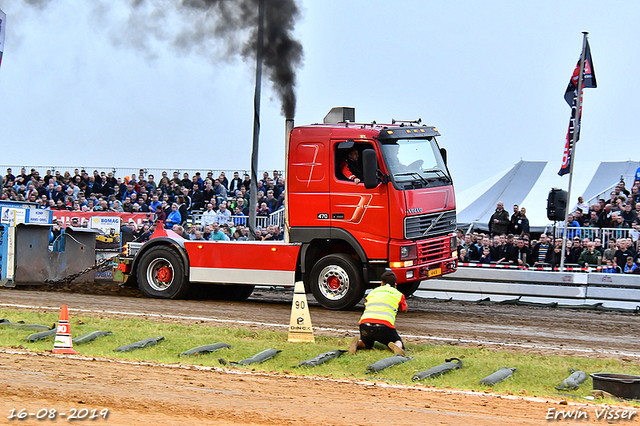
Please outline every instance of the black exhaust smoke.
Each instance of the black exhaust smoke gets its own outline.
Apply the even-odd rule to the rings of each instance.
[[[129,0],[130,10],[128,18],[121,28],[108,28],[114,45],[124,44],[147,53],[151,58],[155,58],[151,39],[169,43],[180,54],[186,55],[194,52],[216,63],[235,59],[238,55],[254,64],[257,52],[258,14],[258,0]],[[293,38],[293,31],[300,12],[295,0],[267,0],[265,6],[263,60],[266,74],[281,102],[281,109],[285,118],[294,118],[296,103],[295,91],[296,71],[302,65],[303,51],[301,43]],[[22,0],[27,4],[41,10],[56,0]],[[106,14],[107,3],[101,3],[94,7],[94,15],[99,19]]]
[[[197,25],[187,22],[174,41],[176,48],[196,49],[200,50],[209,43],[223,41],[226,55],[240,54],[243,59],[252,59],[251,63],[255,62],[257,51],[258,27],[258,0],[182,0],[180,10],[191,18],[195,17],[193,11],[198,13]],[[293,118],[295,114],[296,100],[295,93],[296,71],[302,63],[303,51],[301,43],[293,38],[293,30],[300,13],[295,0],[268,0],[265,4],[263,58],[266,76],[271,82],[281,102],[282,113],[287,118]],[[131,6],[136,7],[148,1],[153,3],[153,0],[134,0]]]
[[[283,115],[287,118],[294,118],[296,102],[295,92],[296,71],[302,63],[303,51],[301,43],[293,38],[293,30],[300,13],[295,0],[268,0],[265,5],[263,60],[266,74],[281,101]],[[244,59],[250,58],[255,60],[257,52],[258,14],[258,0],[182,0],[182,7],[199,11],[208,19],[213,20],[210,36],[227,41],[232,53],[237,39],[244,32],[249,31],[249,35],[242,44],[239,52]],[[206,35],[192,27],[185,27],[180,39],[181,43],[197,43]]]

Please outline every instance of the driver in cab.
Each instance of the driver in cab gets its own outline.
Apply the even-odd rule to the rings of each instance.
[[[363,178],[363,173],[362,168],[358,160],[359,158],[359,153],[358,149],[354,147],[350,150],[345,159],[341,161],[339,166],[340,170],[345,177],[349,180],[353,181],[355,184],[359,184]]]

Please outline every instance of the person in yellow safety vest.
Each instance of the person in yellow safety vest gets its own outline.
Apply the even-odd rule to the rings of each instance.
[[[376,341],[388,346],[395,354],[405,355],[402,341],[395,328],[395,319],[398,311],[403,312],[407,310],[407,305],[404,294],[396,289],[396,275],[391,271],[385,271],[381,277],[382,284],[370,292],[366,298],[365,309],[359,323],[360,337],[355,336],[349,347],[349,354],[355,354],[358,349],[371,349]]]

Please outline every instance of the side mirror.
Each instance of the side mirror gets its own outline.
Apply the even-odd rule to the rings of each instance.
[[[440,152],[444,162],[445,166],[447,165],[447,152],[445,148],[440,148]]]
[[[377,171],[378,167],[376,151],[372,149],[366,149],[362,152],[363,162],[363,178],[364,184],[366,189],[371,189],[375,188],[378,184]]]

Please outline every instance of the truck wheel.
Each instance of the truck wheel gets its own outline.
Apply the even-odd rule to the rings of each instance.
[[[137,269],[137,279],[140,290],[146,296],[156,298],[172,299],[185,297],[189,290],[190,284],[184,274],[184,266],[182,260],[179,255],[175,250],[164,246],[158,246],[150,249],[143,254]]]
[[[222,300],[233,301],[243,301],[247,299],[252,293],[255,287],[256,286],[250,285],[237,284],[233,285],[217,285],[217,295],[216,299]]]
[[[413,295],[417,290],[419,287],[421,283],[421,281],[415,281],[417,282],[399,284],[397,285],[397,289],[401,292],[407,297]]]
[[[243,301],[249,298],[256,286],[250,285],[243,285],[239,284],[235,285],[209,284],[197,284],[192,287],[191,296],[198,300],[214,300],[237,301]]]
[[[235,285],[234,292],[229,300],[236,301],[244,301],[250,297],[254,290],[255,286],[251,285]]]
[[[349,309],[358,303],[363,297],[365,290],[361,273],[362,268],[359,263],[350,256],[345,254],[332,254],[324,257],[317,262],[312,269],[311,274],[311,289],[314,297],[324,307],[332,310]]]

